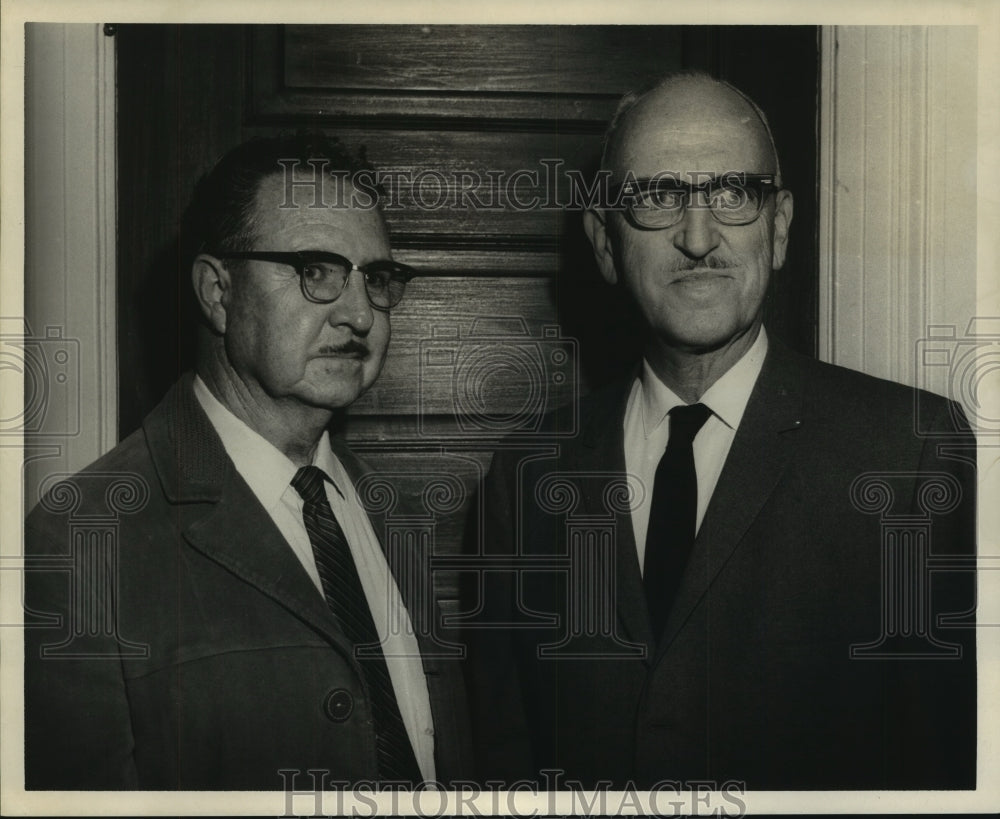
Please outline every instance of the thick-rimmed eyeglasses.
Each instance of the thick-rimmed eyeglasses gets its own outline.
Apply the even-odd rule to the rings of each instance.
[[[704,181],[695,183],[669,176],[628,180],[613,190],[611,200],[623,208],[629,221],[637,228],[651,230],[665,229],[679,223],[688,209],[706,207],[718,222],[725,225],[738,226],[750,224],[758,218],[769,195],[779,190],[774,175],[731,172],[712,176]],[[704,195],[704,205],[695,197],[696,193]]]
[[[266,261],[292,266],[298,274],[303,295],[308,301],[321,304],[332,303],[342,295],[352,270],[357,270],[363,274],[367,298],[373,308],[384,311],[395,307],[402,299],[407,283],[417,272],[407,265],[390,260],[378,260],[359,266],[339,254],[322,251],[277,252],[263,251],[246,251],[242,252],[224,252],[212,254],[221,259]]]

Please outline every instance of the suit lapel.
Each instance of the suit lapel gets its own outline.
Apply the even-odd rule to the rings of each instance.
[[[577,450],[579,460],[576,464],[566,463],[568,468],[582,473],[600,476],[589,482],[583,494],[583,513],[597,518],[608,514],[604,491],[609,475],[626,475],[626,468],[623,441],[623,424],[628,397],[634,374],[623,384],[618,384],[592,397],[589,419],[585,422],[580,446]],[[626,509],[615,513],[615,562],[618,617],[626,632],[622,637],[645,645],[647,662],[651,659],[654,644],[639,565],[630,510]]]
[[[661,658],[709,587],[731,556],[775,488],[789,461],[796,437],[793,433],[802,426],[801,368],[794,355],[772,340],[769,351],[757,383],[754,388],[698,534],[674,607],[669,617],[657,651],[657,661]]]
[[[285,608],[352,656],[352,648],[303,567],[270,517],[234,467],[213,427],[194,396],[190,373],[177,383],[143,424],[147,442],[164,491],[170,501],[182,507],[183,535],[190,545]]]
[[[291,548],[227,456],[220,439],[193,394],[190,373],[177,383],[143,424],[148,445],[165,494],[171,502],[187,508],[178,511],[185,521],[184,536],[190,545],[292,613],[342,651],[351,663],[355,662],[353,648]],[[463,695],[455,671],[443,668],[430,656],[437,647],[422,637],[425,627],[420,600],[404,597],[414,584],[398,582],[400,567],[390,564],[418,637],[430,695],[432,718],[441,738],[434,751],[444,776],[467,767],[467,731],[459,724]],[[355,485],[370,470],[333,436],[330,442]],[[369,514],[375,533],[383,531],[384,515]]]
[[[233,479],[212,511],[186,528],[185,537],[192,546],[282,606],[323,635],[327,639],[341,646],[349,656],[353,656],[353,647],[344,634],[300,562],[269,516],[234,469]]]

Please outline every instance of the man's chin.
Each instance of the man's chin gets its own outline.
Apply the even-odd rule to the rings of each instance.
[[[372,361],[367,358],[329,356],[311,360],[296,392],[299,398],[312,406],[333,411],[343,409],[352,404],[374,384],[378,373],[372,374]]]
[[[710,354],[735,345],[740,346],[750,343],[756,338],[756,331],[754,327],[728,327],[708,327],[688,330],[681,333],[668,333],[660,336],[660,343],[671,349],[691,354]]]
[[[333,388],[317,391],[315,404],[319,407],[334,411],[345,409],[357,401],[367,390],[369,385],[358,384],[343,384]]]
[[[335,379],[311,379],[296,386],[290,393],[298,402],[319,410],[334,411],[343,410],[355,402],[371,385],[365,382],[359,370],[354,377],[346,377]]]

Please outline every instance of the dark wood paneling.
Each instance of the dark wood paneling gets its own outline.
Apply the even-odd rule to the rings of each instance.
[[[453,414],[481,414],[483,418],[452,425],[456,436],[498,437],[505,430],[514,431],[532,423],[541,414],[571,401],[578,384],[579,345],[576,339],[565,337],[555,319],[556,307],[554,285],[549,279],[521,279],[431,278],[413,280],[405,297],[392,316],[393,334],[390,351],[382,374],[374,386],[351,407],[352,414],[442,416]],[[488,305],[483,302],[483,293],[491,294]]]
[[[596,165],[601,133],[621,94],[674,68],[706,68],[743,89],[768,112],[783,163],[785,183],[796,195],[796,213],[786,270],[775,277],[766,307],[770,332],[807,354],[816,352],[816,110],[817,58],[816,29],[803,27],[535,26],[120,26],[117,34],[119,151],[119,426],[122,437],[135,429],[179,372],[193,364],[187,265],[177,246],[177,227],[195,181],[223,152],[250,136],[300,128],[321,128],[366,151],[371,162],[383,170],[406,172],[395,192],[401,207],[386,210],[396,257],[421,269],[393,318],[393,341],[381,379],[337,422],[358,451],[395,484],[405,502],[418,509],[435,474],[458,479],[461,498],[451,507],[433,512],[435,549],[440,554],[458,553],[463,527],[473,539],[478,532],[472,494],[505,432],[531,436],[537,415],[626,372],[638,353],[632,309],[598,277],[576,209],[557,206],[570,200],[565,173],[578,170],[586,180]],[[438,207],[422,207],[410,185],[423,173],[425,205],[443,178],[446,190]],[[478,176],[477,198],[500,207],[468,207],[455,192]],[[456,573],[435,571],[435,584],[446,599],[456,596]],[[543,160],[560,161],[554,198]],[[517,176],[516,195],[530,207],[517,206],[511,181],[520,169],[540,177]]]
[[[487,246],[467,241],[465,236],[436,237],[434,246],[423,246],[422,237],[393,233],[393,258],[418,268],[423,275],[481,275],[493,277],[518,276],[556,276],[560,266],[559,250],[537,250],[517,240],[507,241],[496,238],[492,239]]]
[[[660,66],[671,51],[679,54],[680,38],[679,29],[661,26],[584,26],[490,25],[398,25],[379,27],[359,25],[309,26],[290,25],[283,28],[285,79],[288,87],[324,89],[370,89],[382,91],[507,92],[618,96],[621,83],[641,83],[649,66]],[[605,66],[627,54],[628,59],[620,71],[608,72]]]
[[[342,26],[260,27],[253,32],[253,73],[252,118],[263,120],[292,118],[364,120],[369,127],[400,118],[466,119],[505,122],[505,127],[534,127],[530,121],[560,121],[562,129],[581,129],[599,133],[622,92],[681,64],[679,28],[660,26]]]
[[[176,248],[176,229],[194,181],[219,155],[248,136],[299,127],[321,127],[366,150],[370,159],[382,169],[443,174],[448,185],[476,172],[484,182],[478,198],[503,203],[503,208],[417,208],[406,184],[398,190],[402,209],[387,211],[396,257],[422,269],[394,319],[395,337],[390,358],[379,384],[354,407],[349,427],[354,440],[444,441],[456,421],[421,412],[420,351],[434,341],[435,326],[458,322],[457,349],[467,350],[472,315],[513,316],[525,319],[530,345],[544,345],[543,327],[559,322],[561,337],[575,339],[581,378],[574,386],[545,391],[546,407],[622,373],[637,351],[631,310],[598,278],[576,210],[517,207],[490,187],[521,169],[545,173],[544,159],[561,161],[560,172],[593,170],[602,129],[622,92],[672,68],[701,66],[733,81],[768,110],[782,157],[786,183],[796,194],[796,213],[787,269],[774,278],[766,316],[771,331],[805,353],[815,352],[816,258],[815,176],[817,47],[815,29],[802,27],[384,26],[123,26],[119,28],[120,433],[135,429],[180,368],[190,366],[192,332],[180,305],[187,303],[186,262]],[[503,418],[525,402],[524,386],[497,378],[483,386]],[[434,405],[443,413],[455,396],[440,378],[433,386]],[[522,175],[516,189],[524,199],[546,192]],[[566,201],[564,177],[557,201]]]
[[[580,219],[580,207],[569,206],[582,201],[592,177],[600,148],[599,135],[548,133],[501,133],[488,131],[372,130],[350,128],[333,131],[350,145],[364,147],[366,155],[385,181],[386,199],[385,216],[400,248],[414,242],[429,247],[453,244],[454,236],[486,247],[495,239],[515,238],[522,244],[555,245],[571,221]],[[314,188],[293,189],[296,200],[309,205],[320,201],[331,206],[339,200],[336,185],[330,180],[318,197]],[[274,129],[256,128],[253,133],[269,134]]]

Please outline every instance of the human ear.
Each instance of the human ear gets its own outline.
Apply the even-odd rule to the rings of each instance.
[[[192,283],[197,301],[202,314],[216,333],[221,335],[225,333],[227,320],[226,303],[231,280],[229,272],[219,259],[209,254],[202,253],[197,256],[192,265]]]
[[[793,215],[793,196],[790,190],[779,190],[776,195],[776,204],[773,218],[772,263],[772,270],[779,270],[785,262],[789,230]]]
[[[586,210],[583,215],[583,224],[585,232],[591,244],[600,273],[608,284],[616,284],[618,279],[612,242],[606,221],[607,217],[603,212],[596,210]]]

